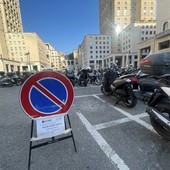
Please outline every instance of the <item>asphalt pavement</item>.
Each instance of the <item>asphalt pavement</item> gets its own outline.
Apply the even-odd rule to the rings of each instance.
[[[168,170],[170,166],[170,143],[162,138],[155,132],[150,124],[149,117],[145,112],[146,105],[144,105],[140,100],[135,108],[127,108],[121,103],[118,105],[114,105],[115,101],[112,97],[103,95],[100,90],[100,86],[88,84],[87,87],[76,86],[74,89],[75,93],[74,101],[72,106],[68,113],[71,121],[73,134],[76,142],[77,152],[75,152],[73,142],[71,138],[32,150],[31,165],[31,170],[114,170],[118,169],[123,170],[129,169],[134,170]],[[28,159],[30,138],[31,120],[24,112],[21,107],[19,101],[20,101],[19,97],[20,87],[16,86],[9,88],[0,88],[0,132],[1,130],[0,147],[0,170],[27,170]]]

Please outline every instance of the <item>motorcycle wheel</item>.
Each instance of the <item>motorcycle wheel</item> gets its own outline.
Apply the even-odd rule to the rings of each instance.
[[[101,91],[105,96],[109,96],[110,94],[110,92],[106,92],[104,86],[103,88],[103,84],[101,87]]]
[[[128,95],[124,101],[123,99],[123,103],[124,103],[126,107],[131,108],[135,106],[136,106],[137,102],[137,99],[134,95],[132,91],[130,91],[129,90]]]
[[[152,117],[150,115],[150,121],[155,131],[161,136],[165,139],[169,141],[170,141],[170,131],[163,126]]]
[[[16,85],[19,86],[23,83],[22,82],[21,80],[17,80]]]
[[[84,87],[88,86],[87,85],[87,81],[86,81],[83,83]]]
[[[97,77],[95,81],[96,86],[97,85],[101,85],[102,81],[101,83],[101,80]]]
[[[13,82],[9,82],[8,86],[11,87],[13,86]]]

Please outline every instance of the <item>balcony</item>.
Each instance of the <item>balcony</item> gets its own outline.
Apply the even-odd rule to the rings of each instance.
[[[160,38],[166,36],[170,34],[170,29],[167,30],[162,32],[161,32],[155,35],[155,38]]]

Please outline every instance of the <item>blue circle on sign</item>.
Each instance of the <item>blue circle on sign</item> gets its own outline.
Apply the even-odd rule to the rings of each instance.
[[[57,112],[62,109],[59,105],[50,99],[50,98],[40,91],[35,87],[33,86],[30,92],[30,100],[32,105],[34,109],[42,113],[43,114],[51,114]],[[66,103],[68,97],[68,93],[65,86],[61,81],[51,78],[45,78],[40,80],[37,82],[41,85],[52,94],[59,100],[64,104]]]

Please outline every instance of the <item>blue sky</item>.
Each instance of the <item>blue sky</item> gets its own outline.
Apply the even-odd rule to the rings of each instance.
[[[75,49],[77,49],[79,44],[81,44],[85,34],[99,34],[99,9],[98,0],[20,0],[20,7],[21,13],[24,32],[36,32],[44,42],[48,42],[57,50],[67,53],[71,53]]]

